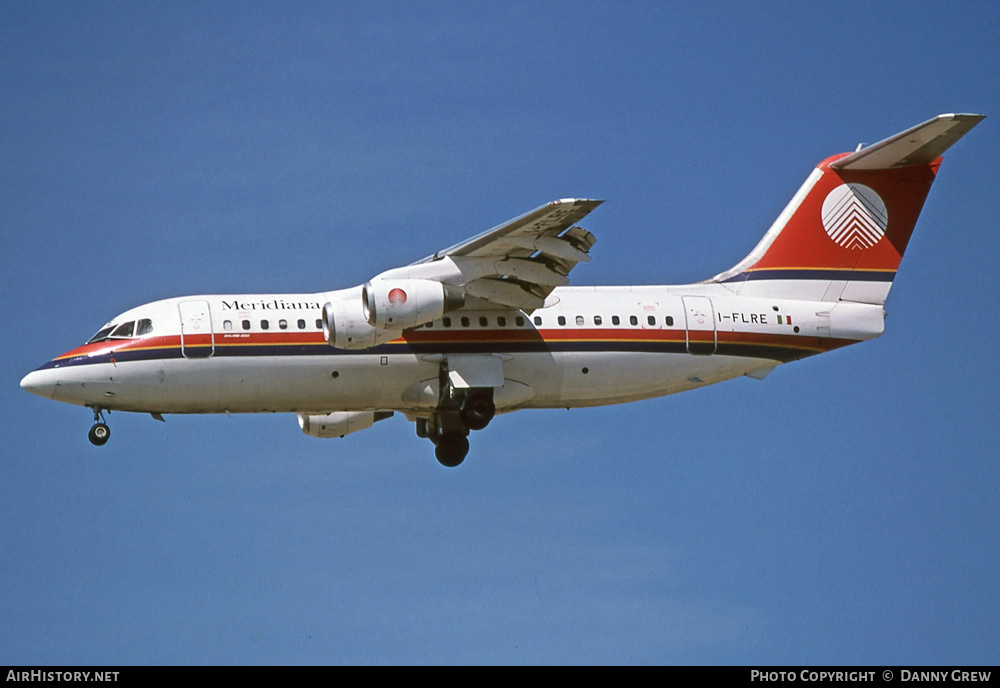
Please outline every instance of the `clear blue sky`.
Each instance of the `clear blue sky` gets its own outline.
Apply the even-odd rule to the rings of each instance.
[[[4,227],[3,313],[7,331],[0,402],[10,432],[0,464],[0,663],[862,663],[996,663],[1000,654],[1000,463],[996,286],[1000,129],[1000,10],[995,3],[735,3],[7,3],[0,6],[0,216]],[[27,395],[17,387],[23,374],[83,341],[112,316],[136,304],[181,294],[316,291],[356,285],[382,270],[417,259],[557,197],[608,198],[584,225],[598,237],[593,262],[574,271],[575,284],[681,283],[703,279],[731,266],[750,249],[818,161],[949,111],[990,116],[947,154],[887,304],[887,333],[876,341],[780,368],[763,382],[743,379],[672,397],[619,407],[512,414],[475,435],[469,460],[457,471],[438,467],[429,444],[399,417],[339,441],[302,436],[293,415],[151,418],[112,413],[113,440],[100,450],[87,443],[90,412]]]

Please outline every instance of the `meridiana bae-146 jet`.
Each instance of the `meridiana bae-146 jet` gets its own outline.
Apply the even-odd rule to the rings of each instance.
[[[576,264],[587,261],[596,238],[576,224],[602,201],[563,198],[413,263],[380,273],[362,286],[308,294],[199,295],[161,300],[131,309],[107,322],[87,343],[51,360],[23,378],[21,387],[40,396],[92,409],[91,443],[102,446],[110,436],[103,411],[143,412],[161,421],[164,414],[296,412],[302,432],[314,437],[337,437],[365,429],[396,412],[415,422],[418,436],[429,438],[442,465],[457,466],[468,453],[470,432],[484,429],[496,413],[533,408],[571,408],[622,403],[671,394],[741,376],[762,378],[778,365],[880,336],[885,326],[883,305],[944,152],[984,117],[970,114],[944,114],[865,148],[827,158],[818,165],[750,254],[730,269],[700,283],[675,286],[569,287],[568,275]]]

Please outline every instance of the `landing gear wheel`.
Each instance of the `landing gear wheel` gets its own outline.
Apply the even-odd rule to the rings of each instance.
[[[89,432],[88,436],[91,443],[96,446],[102,446],[107,442],[110,437],[110,429],[104,422],[98,422],[93,425]]]
[[[494,417],[496,410],[495,404],[491,399],[483,397],[476,398],[474,397],[467,401],[465,405],[460,412],[460,417],[463,424],[471,430],[481,430],[485,428]]]
[[[450,468],[455,467],[461,464],[465,458],[469,450],[469,442],[467,437],[458,433],[446,433],[439,438],[435,450],[435,454],[437,459],[442,465]]]

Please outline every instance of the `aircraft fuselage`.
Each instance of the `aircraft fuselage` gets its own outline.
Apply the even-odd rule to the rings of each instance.
[[[59,401],[111,410],[159,413],[244,413],[267,412],[326,413],[337,411],[392,410],[413,413],[431,411],[438,402],[436,381],[442,356],[490,355],[502,358],[504,384],[495,392],[498,412],[520,408],[555,408],[614,404],[666,395],[748,374],[765,373],[777,365],[880,335],[884,327],[882,306],[741,297],[714,283],[674,287],[571,287],[555,289],[544,307],[529,315],[515,310],[462,310],[405,333],[397,339],[360,351],[335,349],[324,338],[319,304],[327,302],[327,293],[292,295],[206,295],[170,299],[131,309],[108,324],[150,321],[147,334],[90,343],[61,355],[24,379],[23,387]]]

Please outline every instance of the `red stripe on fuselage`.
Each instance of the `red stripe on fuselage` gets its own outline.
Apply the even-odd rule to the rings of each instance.
[[[579,342],[606,343],[653,343],[712,342],[714,337],[719,344],[741,344],[790,348],[818,353],[835,349],[854,342],[846,340],[786,334],[702,330],[687,332],[683,329],[658,329],[578,328],[574,329],[446,330],[416,330],[407,332],[400,338],[393,340],[389,344],[452,345],[466,343],[493,344],[501,351],[505,344]],[[116,340],[83,345],[57,357],[57,361],[87,357],[98,359],[116,352],[162,351],[178,351],[181,346],[181,335],[167,335],[130,340]],[[309,346],[326,343],[321,333],[276,332],[272,333],[237,333],[225,332],[214,335],[214,345],[217,350],[233,347],[297,345]],[[185,347],[208,346],[212,344],[212,335],[185,335],[184,340]]]

